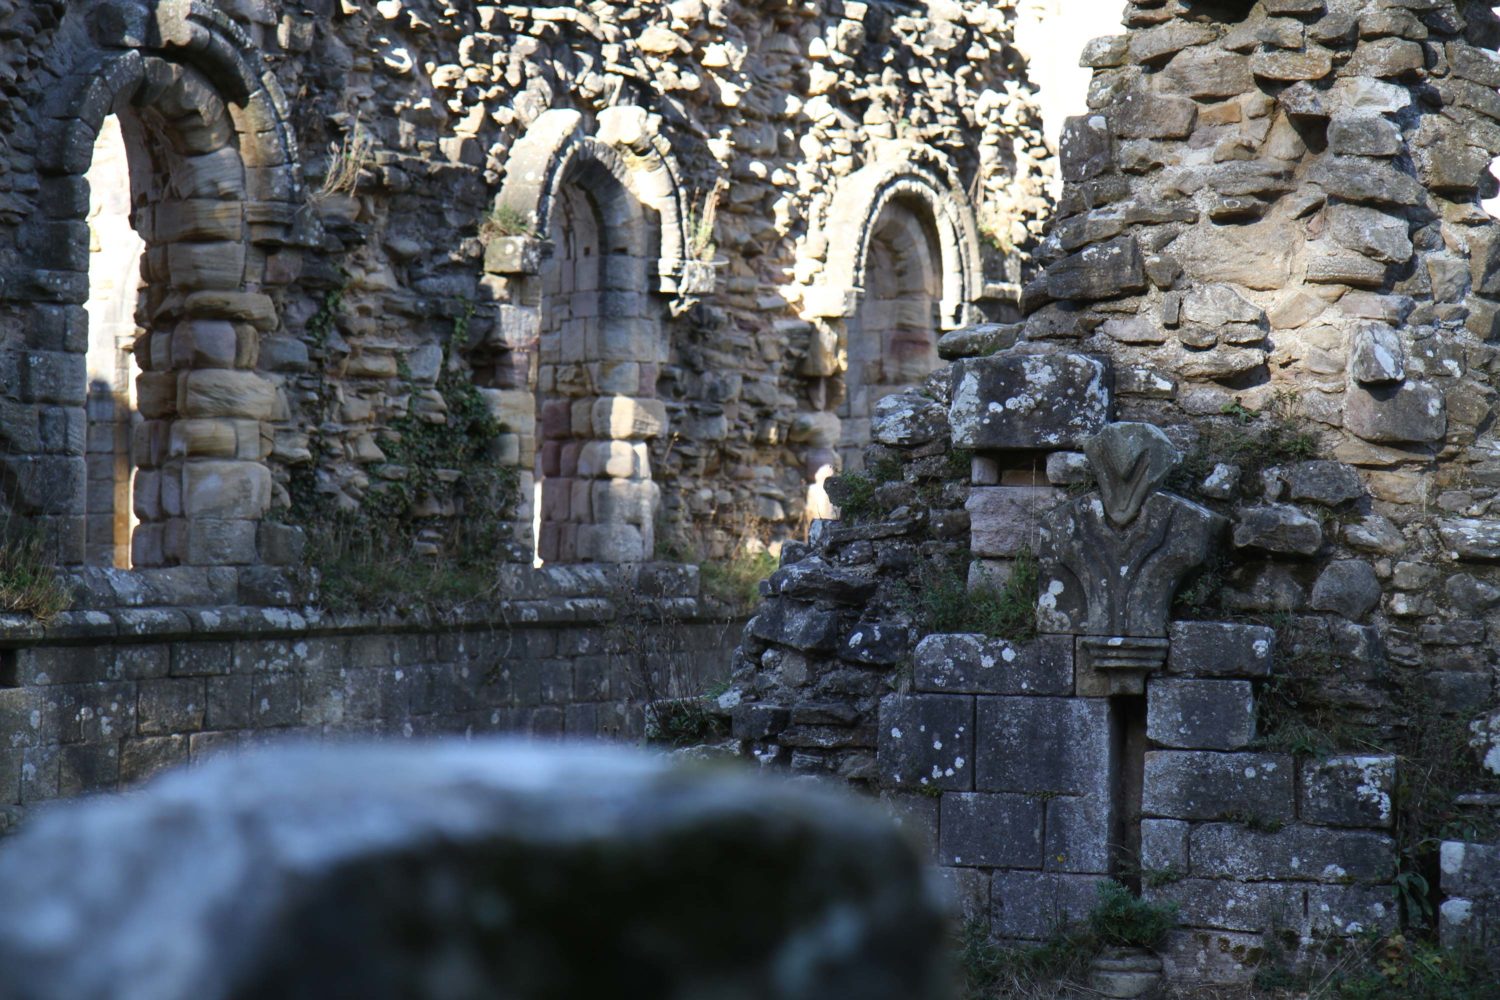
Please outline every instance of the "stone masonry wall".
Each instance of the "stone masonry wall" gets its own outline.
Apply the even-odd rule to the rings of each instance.
[[[858,309],[868,228],[891,200],[914,207],[941,257],[942,330],[1013,308],[1045,215],[1046,151],[1011,28],[1012,6],[959,0],[924,8],[833,0],[684,0],[563,6],[276,0],[51,0],[8,6],[0,121],[0,257],[7,506],[54,533],[64,562],[82,562],[86,524],[83,405],[88,286],[87,183],[92,142],[109,113],[119,114],[131,154],[132,222],[147,243],[134,358],[141,368],[134,446],[134,565],[233,565],[297,559],[296,515],[309,496],[347,514],[399,490],[414,461],[398,447],[402,420],[443,421],[445,370],[476,384],[499,429],[489,460],[520,470],[511,505],[513,561],[531,561],[534,468],[539,460],[570,486],[566,523],[613,525],[571,556],[587,562],[650,558],[656,525],[717,556],[735,547],[746,525],[769,539],[796,531],[819,471],[836,468],[845,318]],[[537,361],[547,270],[558,255],[551,205],[569,186],[588,191],[606,231],[603,331],[556,371]],[[440,545],[463,504],[435,486],[402,509],[423,528],[419,545]],[[574,403],[549,417],[536,404],[565,381]],[[560,436],[555,454],[538,456],[547,419]]]
[[[1001,938],[1035,940],[1092,902],[1090,883],[1106,872],[1180,905],[1181,925],[1162,950],[1173,979],[1236,979],[1277,958],[1311,958],[1331,940],[1368,930],[1422,930],[1422,884],[1447,942],[1493,943],[1494,887],[1483,872],[1500,832],[1497,760],[1493,487],[1493,221],[1479,203],[1496,189],[1487,168],[1500,147],[1495,18],[1487,7],[1436,0],[1169,2],[1127,4],[1124,33],[1089,45],[1090,109],[1064,129],[1062,199],[1023,299],[1026,321],[952,331],[938,345],[956,364],[889,408],[862,482],[830,484],[849,524],[815,529],[813,550],[790,549],[741,647],[730,713],[747,754],[866,782],[928,829],[969,913]],[[1015,578],[1007,598],[1036,617],[967,619],[924,601],[946,560],[966,565],[971,588]],[[970,461],[970,474],[933,485],[943,456]]]
[[[508,733],[546,738],[639,740],[647,734],[646,705],[708,691],[723,680],[735,627],[700,606],[694,570],[671,566],[640,570],[575,570],[516,574],[511,599],[454,613],[350,614],[236,605],[231,574],[210,570],[177,569],[172,588],[146,574],[91,570],[94,610],[64,613],[45,627],[19,615],[0,618],[0,833],[12,827],[26,809],[55,798],[124,787],[170,765],[201,760],[218,751],[276,740],[335,740],[361,736],[406,737]]]

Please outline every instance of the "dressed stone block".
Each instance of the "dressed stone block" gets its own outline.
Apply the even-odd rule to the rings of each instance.
[[[1252,830],[1238,823],[1206,823],[1192,828],[1189,847],[1193,875],[1257,881],[1273,879],[1339,884],[1388,881],[1394,872],[1396,859],[1394,842],[1390,836],[1369,831],[1341,830],[1293,824],[1272,832]]]
[[[1266,626],[1212,622],[1174,622],[1170,632],[1171,644],[1167,664],[1168,673],[1205,677],[1240,677],[1263,678],[1271,675],[1275,638],[1275,630]]]
[[[1077,448],[1107,423],[1113,401],[1108,368],[1102,359],[1080,354],[1053,355],[1003,355],[959,361],[955,366],[953,398],[949,415],[955,447],[979,449],[1034,449]]]
[[[1294,765],[1290,755],[1196,751],[1155,751],[1146,753],[1142,808],[1145,815],[1189,820],[1243,819],[1247,821],[1270,824],[1291,821],[1293,814]]]
[[[991,930],[995,936],[1005,939],[1039,941],[1048,939],[1060,928],[1085,918],[1098,902],[1099,877],[1090,875],[1009,871],[996,871],[991,878]]]
[[[1147,733],[1151,741],[1164,746],[1187,749],[1238,750],[1248,745],[1255,738],[1255,711],[1252,685],[1249,681],[1155,678],[1148,685]]]
[[[1073,689],[1073,642],[1066,636],[1044,636],[1026,644],[971,634],[937,634],[927,636],[918,643],[914,655],[915,685],[918,690],[964,693],[1015,695],[1068,695]]]
[[[1108,702],[1104,699],[1008,697],[981,697],[977,699],[978,766],[975,787],[982,790],[1107,795],[1115,755]]]
[[[1341,756],[1320,760],[1309,760],[1303,764],[1298,816],[1305,822],[1334,826],[1389,828],[1393,822],[1392,796],[1395,790],[1396,762],[1393,756]]]
[[[951,792],[943,794],[940,811],[940,860],[942,864],[956,866],[1036,869],[1042,865],[1042,806],[1040,800],[1031,796],[1011,794]]]
[[[892,694],[882,699],[878,713],[877,766],[883,780],[897,787],[967,790],[973,787],[974,731],[972,698],[960,695]]]

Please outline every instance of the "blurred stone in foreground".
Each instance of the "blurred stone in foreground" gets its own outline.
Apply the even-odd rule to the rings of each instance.
[[[169,775],[137,793],[71,803],[39,817],[0,850],[0,994],[8,1000],[470,1000],[636,996],[653,998],[914,1000],[939,995],[940,913],[916,853],[878,813],[844,797],[731,772],[673,767],[662,759],[617,749],[455,744],[281,748]]]

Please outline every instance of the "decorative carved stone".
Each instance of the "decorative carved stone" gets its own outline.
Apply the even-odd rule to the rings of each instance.
[[[1162,431],[1144,423],[1111,423],[1084,447],[1099,483],[1099,491],[1062,505],[1043,521],[1040,535],[1041,585],[1039,619],[1045,631],[1081,634],[1080,650],[1092,669],[1129,671],[1138,677],[1165,661],[1167,613],[1180,582],[1207,558],[1225,529],[1225,519],[1201,506],[1159,489],[1181,456]]]

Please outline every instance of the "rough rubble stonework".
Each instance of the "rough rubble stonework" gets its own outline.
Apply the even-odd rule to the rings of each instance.
[[[790,547],[738,654],[731,718],[745,752],[793,771],[835,774],[871,787],[932,838],[964,913],[1003,939],[1038,940],[1091,905],[1090,883],[1105,875],[1140,879],[1146,897],[1177,902],[1181,925],[1162,948],[1169,979],[1242,980],[1276,956],[1311,961],[1324,942],[1401,925],[1393,877],[1430,884],[1446,943],[1493,947],[1494,891],[1482,873],[1496,827],[1494,608],[1500,603],[1493,567],[1493,298],[1489,163],[1500,150],[1498,23],[1486,7],[1438,1],[1211,4],[1168,0],[1126,5],[1123,34],[1089,44],[1090,110],[1067,123],[1062,144],[1063,193],[1023,301],[1025,322],[954,331],[942,346],[955,365],[930,377],[925,392],[951,409],[952,433],[870,449],[865,466],[883,469],[858,517],[815,527],[808,548]],[[988,638],[955,628],[954,577],[977,589],[1029,570],[1034,555],[1040,576],[1017,601],[1038,606],[1042,637]],[[1227,526],[1161,581],[1171,605],[1131,599],[1106,616],[1115,588],[1148,587],[1152,554],[1170,536],[1146,530],[1152,508],[1173,499]],[[1163,493],[1111,503],[1141,466],[1079,454],[1111,420],[1155,425],[1171,443]],[[1072,597],[1080,570],[1058,575],[1058,542],[1075,537],[1085,516],[1098,538],[1066,555],[1099,581],[1092,602]],[[851,656],[855,635],[889,636],[883,660]],[[821,620],[819,645],[800,645],[785,624]],[[1077,394],[1088,403],[1048,407],[1042,384]]]
[[[430,0],[183,3],[86,0],[18,5],[8,12],[0,261],[4,273],[6,505],[52,529],[65,562],[81,562],[101,511],[85,509],[83,484],[104,461],[82,437],[84,306],[101,259],[129,271],[111,245],[89,249],[86,171],[105,115],[118,112],[132,156],[132,223],[145,242],[134,392],[134,566],[276,563],[289,558],[281,522],[295,499],[356,511],[409,473],[394,440],[404,418],[443,421],[442,371],[453,369],[475,382],[500,430],[490,459],[520,470],[515,496],[484,498],[514,508],[512,560],[531,561],[534,472],[554,481],[541,493],[543,549],[549,561],[636,561],[651,557],[658,527],[725,555],[746,523],[769,538],[797,531],[819,472],[859,453],[878,397],[926,374],[940,333],[1013,308],[1046,212],[1047,151],[1012,28],[1012,4],[946,3],[926,11],[840,0],[729,0],[563,5],[447,5]],[[434,545],[460,509],[438,495],[416,509]]]

